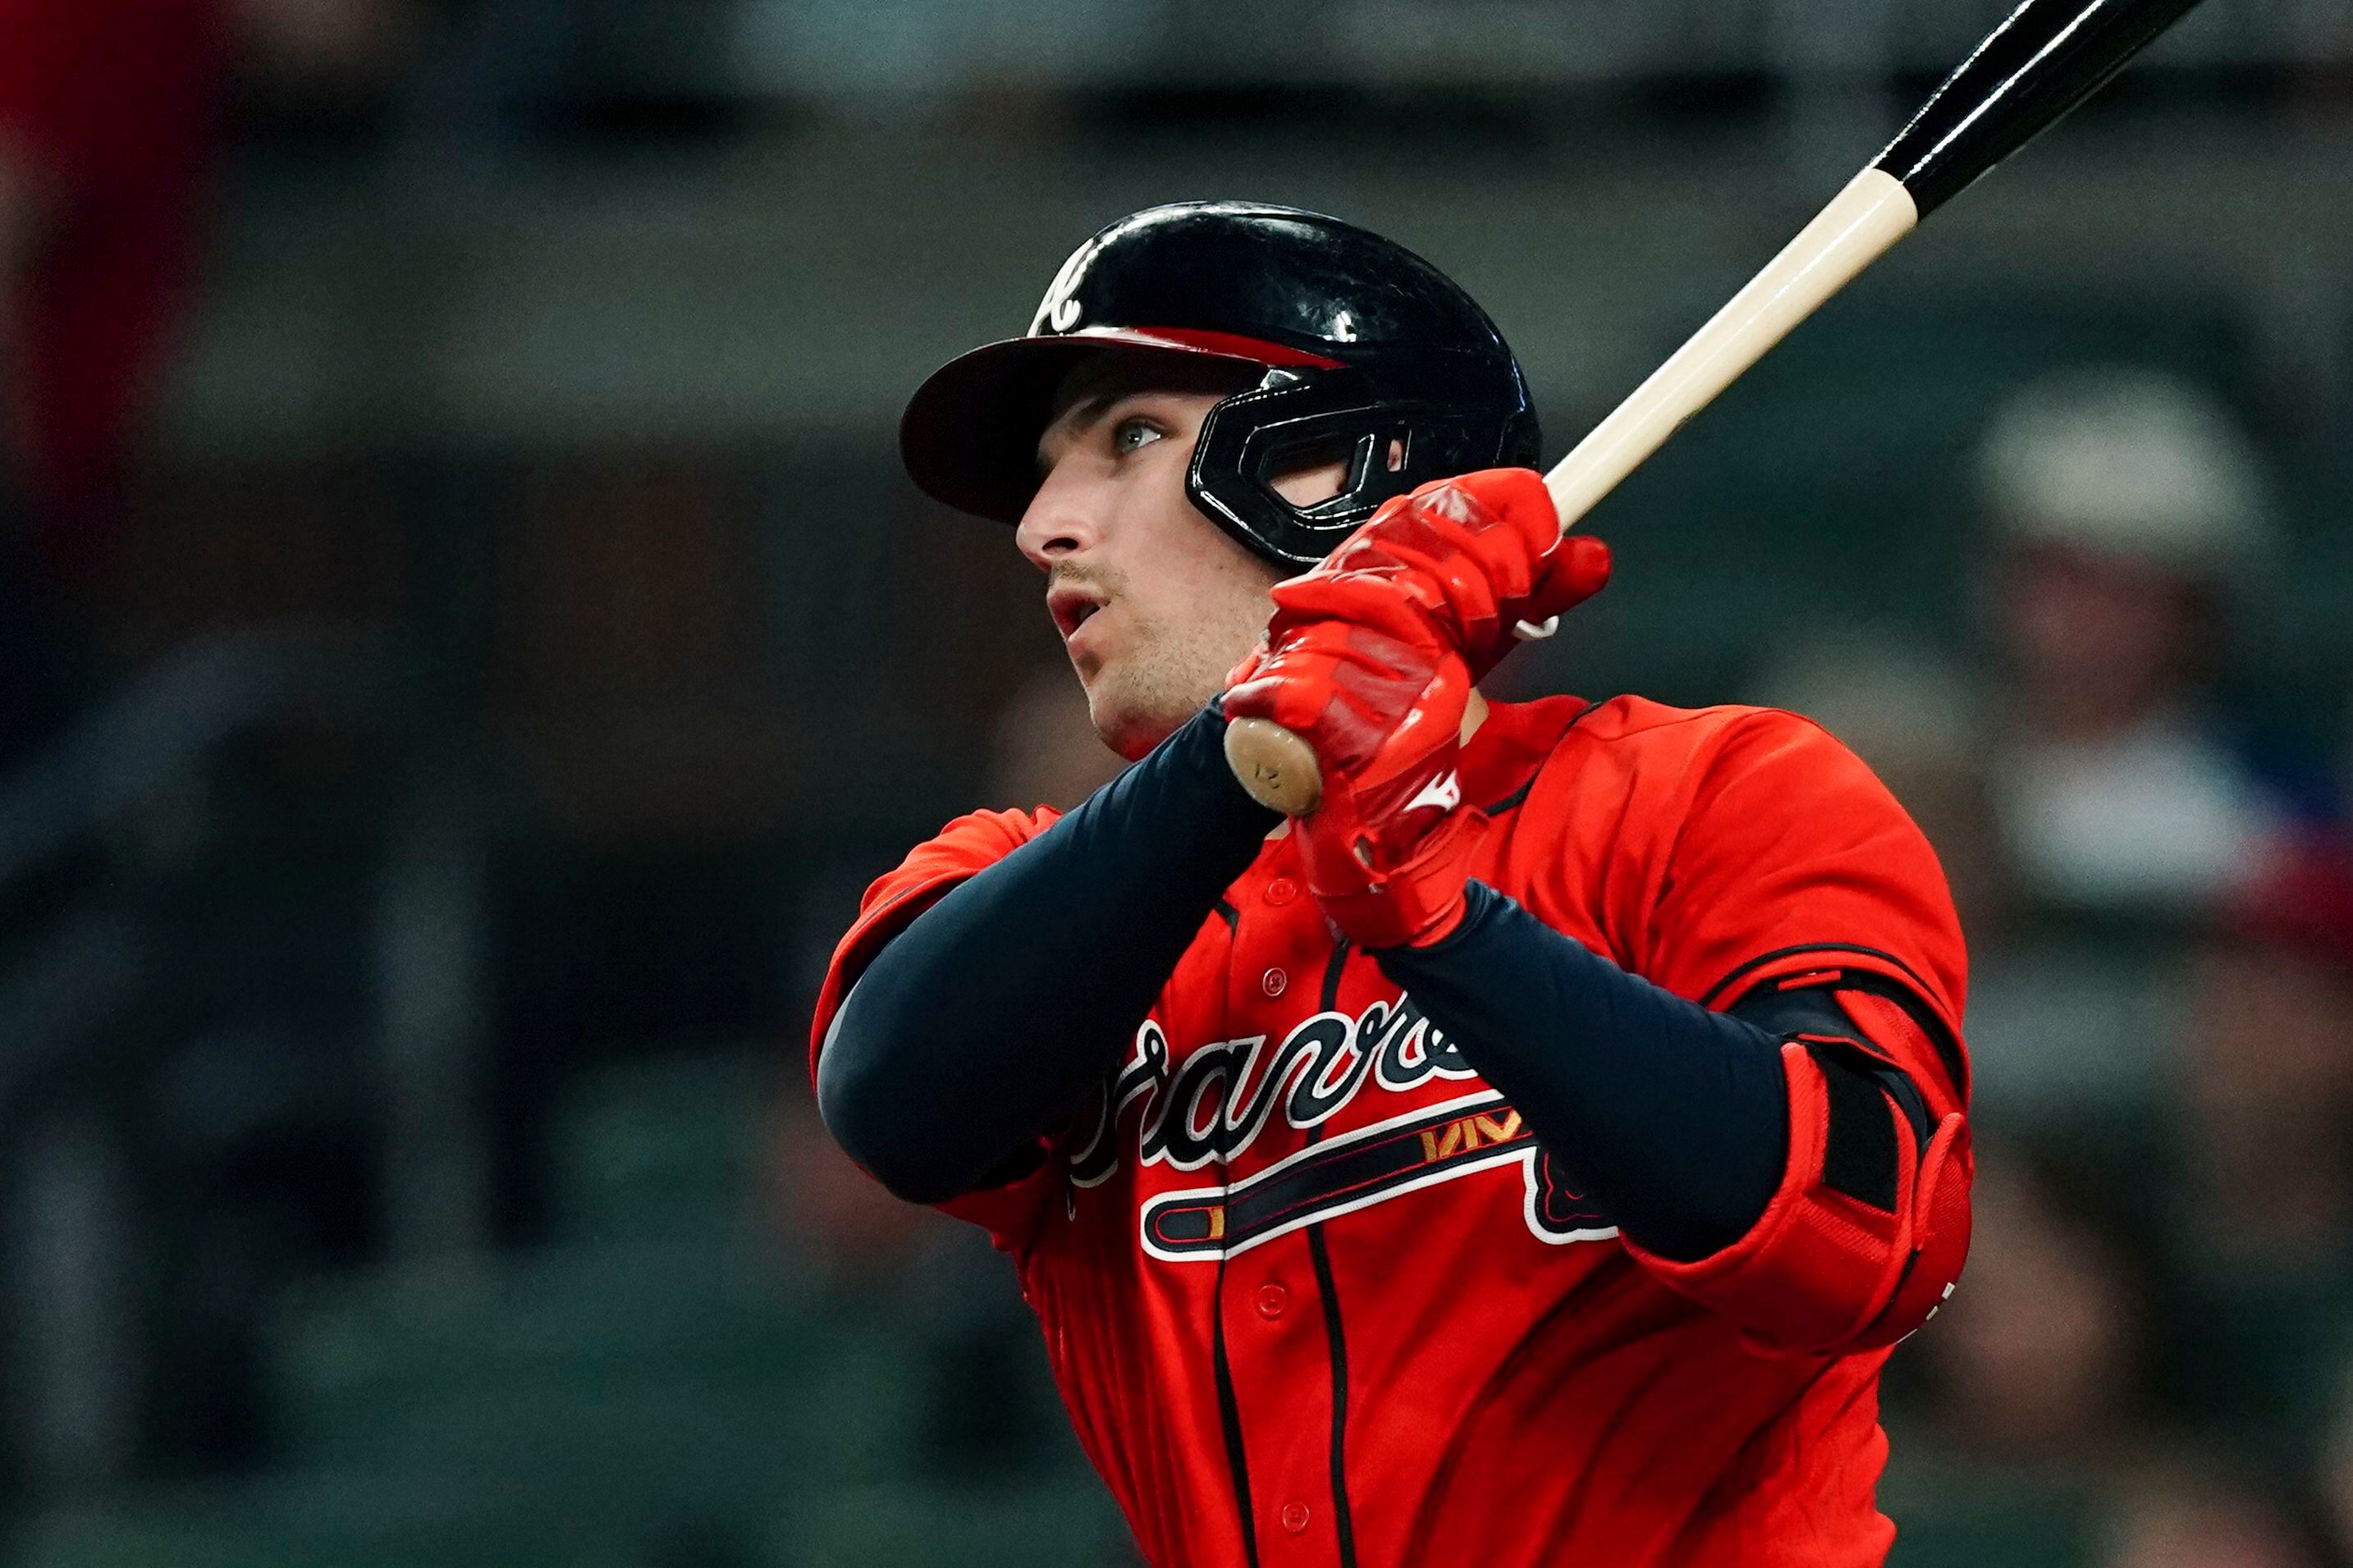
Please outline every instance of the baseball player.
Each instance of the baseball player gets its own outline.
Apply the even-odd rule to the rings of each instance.
[[[1524,375],[1492,322],[1457,286],[1401,247],[1328,217],[1281,207],[1208,202],[1147,209],[1095,235],[1061,268],[1026,335],[952,360],[914,394],[901,429],[913,479],[948,505],[1015,526],[1104,740],[1135,764],[1071,813],[985,811],[955,821],[871,888],[822,987],[811,1042],[820,1111],[841,1145],[895,1193],[981,1224],[1014,1258],[1078,1436],[1157,1568],[1881,1563],[1894,1530],[1874,1509],[1883,1360],[1950,1292],[1968,1240],[1963,946],[1940,870],[1916,828],[1860,762],[1807,721],[1772,710],[1675,710],[1634,697],[1487,704],[1474,685],[1514,644],[1513,627],[1567,612],[1606,582],[1607,548],[1557,530]],[[1310,742],[1325,781],[1315,810],[1287,822],[1242,792],[1221,754],[1227,723],[1271,719]]]

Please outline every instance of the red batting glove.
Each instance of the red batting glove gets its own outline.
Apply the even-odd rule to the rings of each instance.
[[[1410,637],[1335,619],[1289,626],[1279,613],[1267,647],[1238,668],[1221,702],[1228,718],[1266,718],[1301,736],[1314,750],[1323,771],[1323,792],[1316,809],[1293,822],[1306,878],[1334,925],[1362,948],[1425,945],[1440,940],[1461,921],[1476,812],[1463,810],[1455,766],[1471,681],[1463,659],[1423,625]]]
[[[1461,725],[1472,685],[1511,649],[1516,623],[1545,621],[1599,592],[1610,573],[1608,547],[1591,536],[1563,536],[1541,477],[1527,469],[1493,469],[1434,483],[1388,502],[1323,563],[1273,589],[1276,609],[1261,649],[1232,674],[1221,706],[1229,718],[1266,718],[1302,737],[1317,755],[1324,780],[1319,805],[1294,824],[1307,879],[1335,926],[1364,948],[1432,945],[1460,925],[1479,812],[1462,805],[1458,771]]]
[[[1399,617],[1410,613],[1427,621],[1442,641],[1462,655],[1474,683],[1494,667],[1514,644],[1514,627],[1522,621],[1538,625],[1594,595],[1608,581],[1611,563],[1607,544],[1588,535],[1564,535],[1542,477],[1530,469],[1504,468],[1433,482],[1388,502],[1320,564],[1273,590],[1276,603],[1293,623],[1334,618],[1377,626],[1406,637]]]

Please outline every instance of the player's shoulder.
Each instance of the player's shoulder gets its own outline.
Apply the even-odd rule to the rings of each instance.
[[[1792,751],[1820,755],[1850,755],[1845,747],[1813,721],[1785,710],[1732,704],[1682,708],[1631,694],[1585,703],[1562,731],[1553,750],[1554,759],[1587,765],[1604,756],[1617,766],[1682,772],[1728,756],[1743,758]]]
[[[953,818],[918,849],[940,846],[955,846],[1006,853],[1039,836],[1058,820],[1061,813],[1054,807],[1042,805],[1031,809],[980,808]]]
[[[896,868],[877,882],[868,894],[870,907],[881,897],[891,897],[917,885],[969,875],[996,862],[1050,828],[1060,815],[1054,807],[1040,805],[1032,810],[980,809],[953,818],[935,834],[913,847]]]
[[[1793,821],[1818,815],[1877,817],[1900,810],[1862,761],[1813,721],[1783,710],[1739,705],[1682,708],[1630,694],[1578,706],[1545,747],[1525,797],[1535,816],[1577,823],[1622,842],[1654,826],[1662,829],[1727,810],[1746,818]]]
[[[881,946],[956,884],[996,863],[1050,827],[1060,814],[1042,805],[1034,811],[981,810],[960,816],[909,851],[899,864],[872,881],[861,897],[857,916],[837,947],[821,991],[813,1027],[812,1052],[820,1048],[823,1036],[849,985]]]

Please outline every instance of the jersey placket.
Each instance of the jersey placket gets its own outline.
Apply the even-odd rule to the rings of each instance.
[[[1345,1373],[1317,1226],[1259,1242],[1224,1258],[1219,1266],[1216,1310],[1245,1476],[1236,1478],[1251,1521],[1248,1536],[1258,1568],[1354,1568],[1345,1499],[1339,1489],[1340,1422],[1345,1415],[1335,1373]],[[1257,869],[1257,885],[1238,889],[1228,989],[1226,1038],[1262,1035],[1276,1040],[1324,1005],[1342,963],[1313,898],[1278,858]],[[1278,1110],[1252,1144],[1225,1173],[1229,1185],[1314,1141],[1316,1130],[1294,1131]]]

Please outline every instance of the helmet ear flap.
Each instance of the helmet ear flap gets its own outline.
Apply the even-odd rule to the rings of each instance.
[[[1323,560],[1387,500],[1428,482],[1512,459],[1523,428],[1533,453],[1535,421],[1529,414],[1475,405],[1381,397],[1362,372],[1337,370],[1306,376],[1289,375],[1221,401],[1203,419],[1187,474],[1187,491],[1196,505],[1241,544],[1280,565],[1304,568]],[[1293,504],[1272,487],[1282,475],[1345,454],[1348,468],[1340,494],[1304,507]]]

